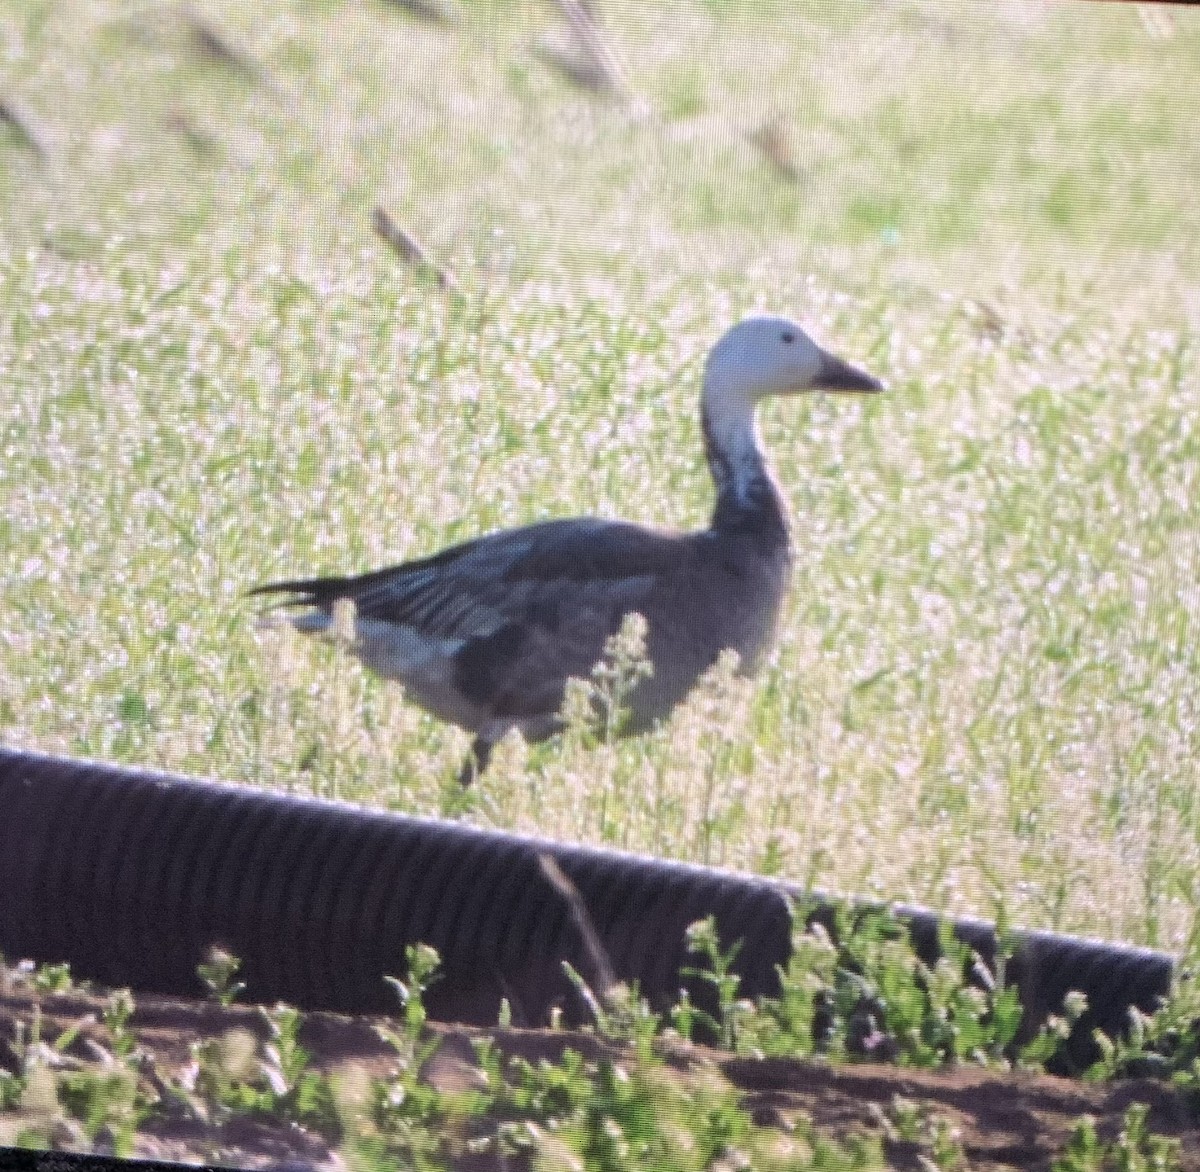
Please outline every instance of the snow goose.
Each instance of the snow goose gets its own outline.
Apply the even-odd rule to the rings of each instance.
[[[625,732],[640,732],[671,712],[725,648],[736,651],[742,671],[752,673],[772,641],[791,569],[791,548],[783,502],[762,453],[755,421],[755,405],[765,397],[810,391],[879,392],[881,382],[820,348],[799,325],[782,317],[753,316],[733,326],[717,341],[706,361],[700,405],[705,449],[717,494],[710,526],[694,532],[673,532],[591,517],[553,520],[492,533],[427,557],[362,575],[282,581],[258,587],[252,593],[289,593],[283,605],[307,608],[290,621],[302,633],[329,632],[340,599],[354,603],[354,653],[375,672],[403,683],[409,697],[428,711],[475,734],[459,779],[467,785],[485,769],[493,746],[514,726],[533,742],[561,730],[560,712],[567,678],[588,676],[627,614],[638,611],[647,622],[647,652],[653,671],[631,691]]]

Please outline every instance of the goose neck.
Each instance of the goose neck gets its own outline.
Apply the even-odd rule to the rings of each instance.
[[[757,429],[753,403],[749,396],[707,386],[702,399],[702,423],[706,455],[719,494],[731,489],[737,491],[764,475],[766,471]]]
[[[743,527],[747,521],[754,520],[757,527],[763,523],[776,535],[782,533],[786,541],[786,528],[782,502],[763,455],[755,418],[754,401],[748,396],[730,392],[719,393],[706,386],[702,404],[702,424],[707,461],[717,490],[717,502],[713,520],[714,528]]]

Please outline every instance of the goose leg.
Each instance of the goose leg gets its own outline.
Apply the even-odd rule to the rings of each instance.
[[[518,721],[507,718],[498,718],[488,723],[477,734],[458,774],[458,782],[466,789],[481,777],[488,767],[494,748],[514,727],[519,729],[527,742],[532,743],[544,740],[562,730],[562,719],[556,714],[547,714]]]
[[[496,741],[480,733],[475,738],[458,774],[458,782],[464,789],[470,787],[485,771],[489,762]]]

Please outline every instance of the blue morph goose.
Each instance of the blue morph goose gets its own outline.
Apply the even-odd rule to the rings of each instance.
[[[485,769],[494,745],[514,727],[532,742],[559,732],[566,680],[588,675],[627,614],[638,612],[646,619],[650,673],[631,691],[625,732],[641,732],[669,714],[725,649],[736,651],[743,672],[753,672],[772,642],[791,573],[792,551],[783,501],[764,457],[754,417],[759,400],[815,390],[872,393],[883,390],[881,382],[823,349],[795,322],[776,316],[752,316],[731,327],[715,344],[706,361],[700,405],[706,456],[717,492],[710,526],[693,532],[673,532],[591,517],[555,520],[489,534],[414,561],[357,576],[311,578],[270,583],[251,592],[289,594],[283,605],[305,608],[290,620],[299,632],[327,633],[334,624],[334,606],[344,599],[355,604],[353,652],[379,675],[403,682],[408,696],[426,710],[471,732],[475,739],[459,777],[466,786]]]

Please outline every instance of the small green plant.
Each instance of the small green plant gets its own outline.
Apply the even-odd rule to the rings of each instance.
[[[879,1146],[873,1139],[853,1138],[843,1145],[818,1137],[803,1119],[790,1134],[756,1126],[742,1105],[736,1091],[711,1067],[698,1067],[682,1077],[653,1057],[630,1054],[628,1062],[603,1055],[592,1062],[568,1048],[557,1062],[512,1058],[506,1063],[490,1039],[475,1045],[498,1126],[477,1148],[494,1152],[503,1160],[522,1157],[543,1168],[585,1168],[592,1172],[625,1172],[632,1169],[679,1172],[713,1168],[810,1169],[844,1172],[884,1166]]]
[[[1143,1104],[1132,1104],[1126,1112],[1120,1135],[1110,1144],[1105,1144],[1098,1135],[1094,1118],[1086,1115],[1079,1119],[1065,1148],[1052,1164],[1052,1172],[1180,1172],[1180,1141],[1151,1133],[1148,1126],[1148,1108]]]
[[[273,1009],[261,1011],[270,1031],[270,1040],[264,1045],[260,1071],[275,1097],[275,1110],[285,1117],[313,1127],[328,1134],[335,1130],[328,1079],[310,1066],[310,1053],[299,1043],[298,1036],[302,1020],[300,1012],[291,1006],[279,1005]]]
[[[15,1071],[0,1070],[0,1108],[15,1108],[23,1103],[31,1085],[31,1074],[46,1067],[47,1051],[41,1037],[42,1020],[40,1006],[34,1005],[29,1025],[20,1019],[14,1023],[11,1049],[16,1059],[17,1067]]]
[[[1087,995],[1079,991],[1071,991],[1065,996],[1062,1013],[1050,1015],[1037,1034],[1022,1046],[1019,1053],[1019,1064],[1035,1069],[1042,1069],[1053,1058],[1063,1052],[1064,1045],[1088,1007]]]
[[[1085,1114],[1076,1122],[1066,1146],[1063,1151],[1056,1159],[1052,1167],[1052,1172],[1104,1172],[1106,1148],[1097,1134],[1094,1117]]]
[[[218,1037],[194,1042],[190,1048],[191,1062],[181,1075],[181,1084],[186,1091],[195,1094],[206,1121],[218,1126],[234,1115],[270,1111],[274,1105],[274,1094],[264,1080],[260,1079],[256,1056],[257,1040],[253,1033],[244,1029],[229,1029]]]
[[[436,950],[428,945],[420,943],[406,947],[407,977],[405,981],[388,975],[384,979],[395,991],[403,1008],[404,1038],[408,1044],[415,1044],[421,1039],[428,1017],[424,1001],[424,993],[438,978],[440,959]]]
[[[197,967],[197,972],[209,993],[222,1007],[229,1007],[245,988],[245,983],[233,980],[241,966],[241,961],[226,950],[215,946],[209,952],[207,959]]]
[[[625,615],[617,632],[606,641],[603,655],[595,666],[589,679],[572,679],[568,681],[562,705],[561,716],[568,742],[591,748],[598,744],[611,744],[620,736],[628,716],[628,699],[640,682],[652,674],[653,666],[648,657],[646,644],[647,626],[645,618],[636,611]]]
[[[69,964],[65,963],[52,964],[46,963],[38,966],[33,970],[31,979],[33,987],[37,992],[44,994],[54,994],[65,993],[71,990],[73,983]]]
[[[636,611],[624,616],[619,631],[606,642],[603,656],[593,671],[593,697],[600,715],[602,736],[606,742],[611,742],[621,733],[628,715],[628,700],[639,683],[653,674],[653,667],[648,657],[646,643],[648,628],[645,618]]]
[[[939,926],[939,957],[930,965],[914,949],[907,924],[887,909],[854,909],[840,904],[833,909],[835,931],[831,934],[818,918],[808,922],[815,905],[793,907],[793,949],[786,968],[781,970],[779,995],[760,999],[754,1015],[742,1015],[742,1049],[769,1054],[802,1056],[821,1054],[926,1067],[961,1062],[1007,1066],[1023,1013],[1018,989],[1005,981],[1008,956],[1003,938],[994,975],[968,945],[956,939],[947,921]],[[1070,998],[1063,1018],[1053,1019],[1018,1055],[1025,1065],[1040,1065],[1056,1052],[1083,1008]]]
[[[218,1037],[192,1043],[192,1062],[173,1091],[211,1122],[218,1124],[240,1114],[276,1115],[307,1125],[327,1134],[336,1132],[337,1125],[329,1079],[310,1067],[310,1055],[298,1040],[303,1016],[293,1007],[281,1004],[271,1009],[258,1009],[268,1035],[262,1046],[253,1032],[241,1027],[230,1028]],[[214,947],[196,971],[211,995],[224,1009],[230,1007],[245,985],[234,978],[242,962],[221,947]]]
[[[879,1111],[879,1120],[889,1138],[920,1146],[928,1164],[943,1172],[956,1172],[967,1167],[966,1156],[960,1140],[960,1130],[944,1115],[931,1109],[926,1105],[896,1094],[887,1112]]]
[[[143,1052],[130,1025],[136,1002],[129,990],[121,989],[109,994],[102,1018],[109,1034],[111,1058],[99,1067],[68,1071],[58,1076],[58,1097],[70,1114],[80,1121],[87,1136],[94,1141],[105,1131],[113,1153],[121,1158],[131,1156],[137,1128],[153,1111],[158,1098],[144,1088],[139,1077],[139,1065]],[[56,1040],[54,1050],[64,1053],[76,1038],[86,1018],[64,1032]]]
[[[1127,1013],[1126,1033],[1113,1039],[1098,1030],[1093,1036],[1101,1052],[1100,1058],[1086,1073],[1087,1078],[1098,1081],[1130,1076],[1153,1077],[1169,1080],[1184,1097],[1194,1111],[1200,1112],[1200,984],[1194,962],[1190,958],[1180,963],[1167,995],[1152,1015],[1131,1006]]]
[[[108,1051],[93,1040],[89,1043],[102,1059],[89,1065],[68,1054],[86,1027],[95,1024],[95,1014],[85,1014],[58,1034],[52,1045],[44,1039],[41,1007],[35,1003],[28,1023],[16,1021],[11,1049],[17,1058],[17,1070],[0,1070],[0,1110],[16,1110],[36,1121],[17,1143],[47,1146],[66,1135],[75,1143],[99,1142],[102,1136],[115,1155],[131,1155],[136,1130],[153,1108],[157,1096],[143,1088],[137,1075],[140,1052],[128,1023],[134,1008],[132,996],[125,989],[112,993],[103,1012],[112,1043]]]
[[[114,1155],[127,1158],[133,1154],[135,1137],[139,1126],[151,1113],[153,1100],[147,1098],[140,1088],[136,1069],[130,1064],[120,1063],[113,1066],[62,1072],[57,1077],[57,1098],[69,1114],[79,1121],[87,1137],[94,1141],[105,1131]]]
[[[138,1043],[129,1023],[135,1009],[135,1002],[131,992],[125,988],[113,992],[107,1000],[103,1016],[104,1023],[108,1030],[114,1055],[119,1059],[124,1060],[134,1058],[138,1051]]]
[[[351,1125],[347,1148],[352,1163],[369,1168],[400,1165],[423,1170],[443,1167],[456,1126],[451,1121],[472,1111],[474,1097],[445,1094],[421,1079],[423,1067],[439,1048],[440,1039],[428,1035],[424,993],[437,978],[440,959],[435,949],[423,943],[406,947],[407,978],[385,977],[397,994],[403,1010],[400,1030],[378,1025],[376,1031],[393,1049],[396,1063],[387,1078],[372,1080],[361,1097],[366,1105]],[[343,1123],[349,1122],[346,1111],[342,1112]]]
[[[562,961],[563,971],[592,1016],[596,1029],[601,1036],[618,1043],[630,1042],[639,1053],[650,1050],[662,1027],[662,1018],[651,1010],[650,1006],[640,994],[636,983],[631,986],[621,982],[615,982],[599,994],[568,961]]]
[[[741,1025],[754,1011],[753,1002],[736,998],[741,979],[732,968],[742,945],[739,940],[726,949],[722,947],[715,919],[712,915],[690,925],[685,933],[690,952],[699,956],[708,963],[704,966],[690,966],[683,969],[683,975],[694,977],[710,985],[716,995],[717,1009],[715,1016],[687,1002],[685,1009],[674,1015],[676,1026],[685,1037],[690,1037],[695,1022],[699,1021],[713,1031],[722,1046],[728,1049],[737,1049],[741,1035]],[[687,1033],[680,1028],[686,1025]]]
[[[24,1084],[21,1077],[7,1070],[0,1069],[0,1111],[13,1109],[19,1104]]]
[[[197,1096],[209,1121],[219,1124],[237,1115],[255,1114],[272,1115],[296,1121],[326,1134],[335,1134],[338,1126],[328,1078],[310,1067],[309,1052],[297,1041],[302,1018],[296,1009],[282,1005],[260,1011],[268,1032],[268,1040],[261,1045],[252,1031],[233,1027],[220,1036],[192,1044],[192,1065],[183,1083],[183,1091]]]

